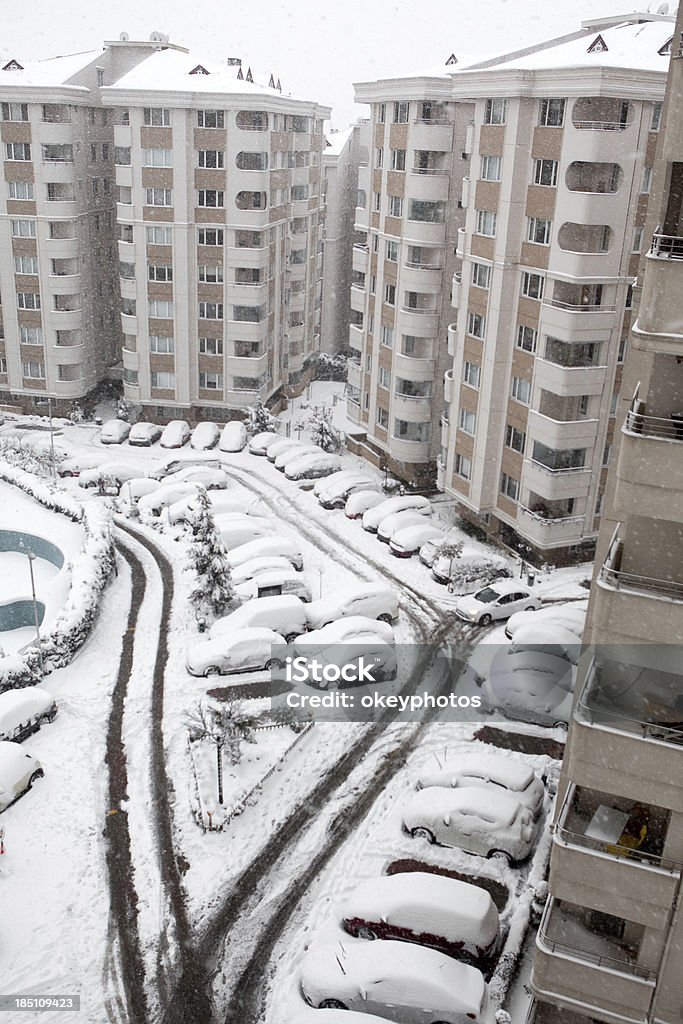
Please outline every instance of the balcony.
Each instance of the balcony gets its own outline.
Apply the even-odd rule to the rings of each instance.
[[[82,363],[85,358],[85,345],[81,343],[74,345],[54,345],[51,350],[54,361],[58,364],[65,365],[77,365]]]
[[[543,389],[563,397],[578,397],[584,395],[601,395],[606,381],[607,366],[588,365],[581,367],[577,366],[569,367],[548,359],[538,357],[536,361],[536,372],[535,381],[538,386]]]
[[[633,328],[634,339],[638,348],[657,353],[680,355],[683,341],[683,330],[680,313],[680,294],[683,281],[683,237],[655,235],[652,247],[647,255],[642,283],[642,291],[637,320]]]
[[[447,199],[449,191],[449,180],[447,168],[425,167],[413,167],[411,171],[411,178],[409,187],[411,196],[423,200],[438,201]]]
[[[58,380],[54,382],[55,394],[56,397],[70,398],[76,399],[81,397],[86,394],[89,386],[84,375],[74,380]]]
[[[529,431],[535,439],[554,449],[573,447],[588,447],[594,442],[599,421],[595,419],[566,419],[558,418],[565,413],[558,408],[554,417],[535,410],[529,410],[528,425]],[[543,408],[549,407],[542,403]]]
[[[405,333],[411,335],[424,336],[437,331],[439,312],[437,308],[418,308],[404,305],[400,307],[399,321],[401,330]]]
[[[618,516],[623,515],[626,505],[640,510],[642,514],[658,520],[682,519],[683,509],[680,515],[681,482],[671,468],[679,454],[679,447],[683,442],[683,425],[678,413],[670,413],[668,417],[648,415],[646,404],[635,395],[623,426],[618,464],[616,468],[615,511]]]
[[[417,220],[408,220],[404,222],[404,236],[406,240],[414,241],[417,245],[421,243],[435,245],[440,245],[444,244],[446,235],[446,227],[445,222]]]
[[[267,290],[268,286],[266,282],[260,282],[234,281],[227,284],[227,296],[228,302],[233,302],[238,304],[253,305],[262,305],[266,302]]]
[[[450,405],[455,400],[455,393],[453,375],[453,371],[452,369],[445,372],[444,377],[444,401]]]
[[[409,138],[411,147],[419,151],[440,151],[446,153],[452,149],[453,124],[447,117],[430,119],[414,119],[410,129]]]
[[[434,361],[431,355],[420,356],[422,349],[415,347],[415,355],[402,352],[395,352],[393,363],[393,368],[396,375],[411,380],[433,380]],[[431,343],[428,339],[424,339],[424,351],[428,353],[431,349]],[[423,339],[415,339],[419,341]]]
[[[449,356],[455,357],[457,346],[457,323],[448,324],[447,333],[447,351]]]
[[[350,291],[350,303],[351,309],[361,313],[364,311],[365,305],[365,289],[363,286],[352,284]]]
[[[573,105],[571,119],[574,128],[581,131],[623,132],[628,129],[633,122],[634,116],[634,109],[632,104],[625,100],[612,97],[594,96],[577,98]]]
[[[268,247],[254,246],[236,246],[227,248],[229,265],[243,267],[264,269],[268,267],[270,249]]]
[[[69,258],[77,258],[79,253],[79,241],[77,237],[67,237],[65,238],[48,238],[45,243],[46,253],[48,257],[52,259]]]
[[[530,488],[541,498],[551,501],[575,497],[580,498],[587,497],[591,482],[591,468],[585,466],[554,469],[534,459],[525,459],[524,484]]]
[[[348,376],[347,378],[349,386],[360,390],[362,381],[362,373],[359,359],[348,358],[347,362]]]
[[[350,347],[358,351],[362,351],[363,345],[363,327],[353,323],[349,325],[349,343]]]
[[[534,998],[530,1004],[524,1024],[594,1024],[589,1016],[559,1007],[552,1003],[547,1003]]]
[[[519,505],[520,516],[517,522],[517,528],[522,535],[540,548],[552,548],[579,543],[583,536],[584,515],[551,516],[545,513],[534,511],[527,506]]]
[[[404,418],[410,421],[419,420],[425,420],[429,418],[431,413],[433,400],[431,395],[418,395],[398,392],[394,392],[392,404],[392,411],[394,415],[400,418]]]
[[[457,309],[461,303],[461,296],[462,276],[460,272],[457,272],[453,274],[451,290],[451,305]]]

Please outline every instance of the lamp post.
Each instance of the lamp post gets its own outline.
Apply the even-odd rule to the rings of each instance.
[[[26,552],[29,563],[32,596],[37,645],[38,649],[41,673],[44,673],[44,665],[39,623],[36,595],[34,574],[33,567],[33,562],[36,556],[30,549]]]
[[[56,476],[54,442],[54,436],[52,412],[52,398],[48,396],[48,411],[49,419],[50,439],[51,461],[51,476],[54,483]]]

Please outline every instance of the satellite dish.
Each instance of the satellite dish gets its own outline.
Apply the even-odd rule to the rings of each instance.
[[[130,37],[129,33],[125,31],[122,31],[119,37],[120,41],[124,42],[129,41]]]
[[[157,31],[153,31],[150,35],[149,39],[153,42],[163,42],[164,38],[163,33]]]

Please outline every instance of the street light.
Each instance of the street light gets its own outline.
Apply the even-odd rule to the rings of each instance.
[[[54,442],[54,435],[52,413],[52,398],[48,396],[48,409],[49,419],[50,439],[51,461],[51,475],[54,483],[56,476]]]
[[[29,563],[32,596],[37,645],[38,649],[41,671],[44,675],[44,665],[39,623],[36,595],[33,565],[36,555],[30,550],[26,552]]]

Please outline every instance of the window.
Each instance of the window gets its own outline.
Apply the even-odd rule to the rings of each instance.
[[[10,161],[31,161],[31,147],[29,143],[17,142],[7,142],[5,146],[6,159]]]
[[[658,102],[653,105],[650,129],[652,132],[659,131],[661,121],[662,103]]]
[[[408,218],[411,221],[433,223],[444,223],[445,219],[445,202],[441,201],[425,201],[410,199]]]
[[[505,98],[494,98],[486,100],[485,108],[484,123],[488,125],[502,125],[506,123],[507,101]]]
[[[90,143],[90,162],[94,164],[97,160],[97,147],[95,143]]]
[[[109,160],[109,143],[102,143],[102,160],[105,162]]]
[[[143,148],[143,166],[160,167],[172,167],[172,150],[160,148]],[[130,157],[130,148],[127,153]],[[130,163],[130,159],[125,162]]]
[[[161,188],[155,187],[145,189],[146,199],[145,201],[147,206],[169,207],[172,206],[172,190],[167,188]]]
[[[530,353],[534,353],[536,349],[537,337],[537,331],[529,326],[519,324],[517,330],[516,347],[521,349]]]
[[[468,316],[468,325],[467,330],[469,334],[477,338],[483,339],[485,335],[486,320],[485,317],[478,313],[470,312]]]
[[[549,245],[551,236],[552,221],[542,218],[536,218],[530,217],[527,221],[527,240],[535,244]]]
[[[28,113],[28,105],[25,103],[9,102],[11,103],[2,103],[2,121],[21,121],[25,122],[29,120]]]
[[[424,443],[430,441],[431,429],[431,422],[410,422],[398,419],[395,419],[394,430],[394,436],[400,439]]]
[[[131,280],[135,280],[135,263],[127,262],[119,261],[119,277],[124,279]]]
[[[198,153],[198,166],[201,168],[213,168],[224,169],[224,151],[220,150],[200,150]],[[262,154],[256,154],[260,156]]]
[[[381,345],[389,348],[393,348],[394,334],[394,330],[392,327],[382,324],[380,340]]]
[[[199,388],[203,390],[210,390],[223,391],[223,374],[218,372],[213,372],[199,371]]]
[[[209,128],[213,129],[217,128],[221,129],[224,128],[224,110],[213,110],[197,110],[197,123],[198,127]]]
[[[386,245],[386,259],[393,262],[397,262],[399,254],[399,244],[395,241],[387,240]]]
[[[45,364],[41,361],[22,361],[22,373],[24,378],[31,379],[45,379]]]
[[[537,159],[534,164],[534,184],[545,186],[557,186],[558,162],[550,159]]]
[[[550,127],[562,127],[564,120],[565,104],[565,100],[561,98],[551,98],[540,101],[539,118],[539,125]]]
[[[146,241],[149,244],[164,245],[172,245],[172,227],[164,225],[154,225],[152,226],[146,226]]]
[[[409,117],[409,103],[406,101],[398,101],[393,103],[393,123],[408,123]]]
[[[633,306],[633,285],[628,285],[627,289],[625,301],[625,309],[631,309]]]
[[[160,354],[174,354],[174,338],[170,336],[149,335],[149,349],[151,353]]]
[[[38,259],[36,256],[15,256],[14,259],[15,269],[15,273],[27,275],[35,275],[39,274]]]
[[[236,160],[236,166],[240,169],[250,171],[260,171],[267,170],[268,166],[268,154],[259,152],[245,152],[243,151],[238,153]],[[202,164],[201,159],[202,155],[200,152],[200,162],[199,166],[212,166],[223,167],[223,151],[216,151],[220,162],[216,164],[208,163]],[[207,156],[211,155],[207,150]],[[289,157],[295,155],[290,153]],[[284,158],[285,154],[280,154]],[[282,165],[284,167],[284,159]]]
[[[44,144],[42,147],[42,157],[44,162],[62,162],[69,163],[73,162],[73,146],[70,144]]]
[[[224,229],[210,228],[198,228],[198,244],[210,246],[223,246],[224,242]]]
[[[391,373],[389,369],[385,367],[379,366],[378,379],[379,386],[386,389],[390,388],[391,380]]]
[[[524,451],[526,439],[526,434],[511,424],[508,424],[506,428],[506,435],[505,442],[506,446],[522,454]]]
[[[386,103],[382,103],[378,105],[377,112],[377,119],[378,123],[386,123]]]
[[[223,265],[200,265],[198,268],[198,280],[203,283],[223,283]]]
[[[99,193],[99,178],[91,178],[91,185],[92,195],[95,196]]]
[[[7,374],[7,361],[5,357],[0,357],[0,374]]]
[[[543,298],[544,280],[542,275],[530,272],[523,272],[522,277],[522,281],[521,292],[523,296],[539,300]]]
[[[456,475],[466,480],[470,480],[472,465],[471,460],[460,453],[456,453],[454,461],[454,471]]]
[[[619,363],[623,363],[625,358],[625,354],[627,341],[626,337],[621,338],[618,350],[617,361]]]
[[[200,319],[223,320],[223,304],[221,303],[200,301],[198,304],[198,315]]]
[[[129,186],[118,186],[118,203],[126,205],[132,205],[132,188]]]
[[[17,294],[17,304],[19,309],[34,310],[39,310],[41,307],[40,293],[25,293],[21,292]]]
[[[122,314],[129,316],[136,316],[136,300],[131,298],[125,297],[121,299],[121,310]]]
[[[406,153],[405,149],[395,149],[391,151],[391,169],[398,171],[405,171],[406,161]]]
[[[16,200],[34,200],[34,186],[33,182],[15,181],[8,181],[8,188],[9,198]]]
[[[596,516],[601,514],[603,499],[603,494],[602,492],[598,494],[595,505],[595,514]]]
[[[589,402],[589,396],[587,395],[580,396],[578,410],[580,416],[585,416],[588,414]]]
[[[396,217],[402,217],[403,201],[402,197],[390,195],[389,198],[389,216]]]
[[[375,168],[382,168],[383,164],[383,148],[375,148]]]
[[[476,225],[476,233],[488,237],[494,237],[496,233],[497,219],[497,213],[483,210],[477,210]]]
[[[99,88],[104,85],[105,76],[105,72],[103,68],[96,68],[97,78],[97,84]]]
[[[476,413],[463,408],[461,408],[459,415],[459,428],[464,432],[470,435],[474,435],[476,428]]]
[[[309,198],[309,185],[293,185],[291,188],[291,201],[296,202],[306,200]]]
[[[150,374],[150,379],[151,387],[155,389],[170,390],[175,390],[175,373],[166,371],[160,371],[152,370]]]
[[[611,451],[612,445],[608,443],[604,447],[603,452],[602,463],[602,467],[606,467],[610,464]]]
[[[26,345],[43,346],[43,333],[42,328],[36,327],[32,327],[21,325],[20,328],[20,343]]]
[[[489,265],[477,262],[472,262],[472,285],[488,290],[490,282],[491,268]]]
[[[505,473],[501,473],[501,477],[500,490],[503,495],[513,501],[517,501],[519,497],[519,481]]]
[[[384,302],[390,305],[395,305],[396,291],[396,286],[390,283],[386,283],[384,291]]]
[[[475,388],[479,388],[481,375],[481,367],[477,364],[465,361],[463,369],[463,380],[465,384]]]
[[[501,181],[501,173],[502,159],[498,156],[483,156],[481,160],[481,179],[491,181]]]
[[[529,404],[531,392],[531,386],[530,382],[522,378],[513,376],[511,390],[512,397],[519,402],[523,404]]]
[[[224,193],[222,190],[210,189],[198,189],[198,207],[224,208]]]
[[[143,117],[145,126],[166,127],[170,126],[170,110],[165,108],[144,108]]]
[[[642,194],[649,194],[651,185],[652,175],[652,167],[646,165],[643,170],[643,176],[640,190]]]
[[[374,212],[379,212],[381,208],[381,193],[377,192],[373,192],[373,208]]]
[[[148,265],[148,279],[151,281],[172,282],[173,278],[173,270],[171,265]]]
[[[223,356],[223,339],[200,337],[199,340],[199,353],[204,355]]]
[[[378,406],[376,412],[376,419],[377,425],[384,429],[388,429],[389,421],[389,414],[388,410]]]
[[[152,317],[166,319],[171,319],[173,316],[173,302],[166,300],[149,300],[149,316]]]
[[[611,397],[609,415],[612,416],[616,415],[618,405],[619,397],[619,390],[614,390]]]

